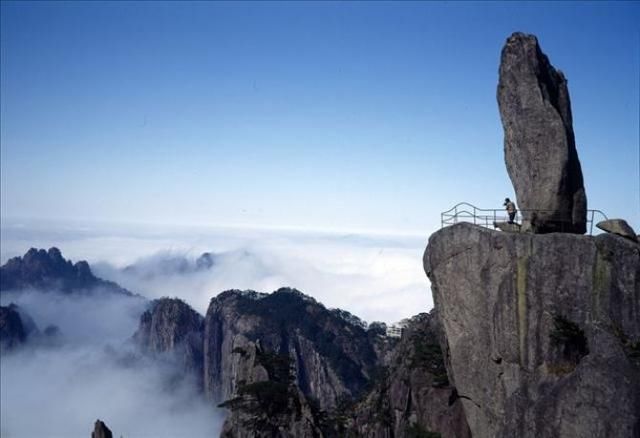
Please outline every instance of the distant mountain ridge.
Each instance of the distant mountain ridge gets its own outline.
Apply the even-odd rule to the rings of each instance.
[[[7,263],[0,268],[0,291],[4,292],[13,290],[32,289],[44,291],[57,291],[65,293],[85,293],[98,288],[106,292],[132,296],[132,293],[113,282],[104,280],[95,276],[86,260],[74,263],[70,260],[65,259],[58,248],[53,247],[48,250],[32,248],[27,251],[24,256],[11,258]]]
[[[203,252],[201,255],[194,259],[182,255],[178,255],[170,253],[163,253],[140,259],[122,269],[123,273],[134,274],[142,278],[149,279],[160,276],[180,275],[206,271],[212,268],[216,263],[217,255],[210,252]]]

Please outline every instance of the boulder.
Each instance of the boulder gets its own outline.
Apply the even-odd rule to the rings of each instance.
[[[640,432],[640,245],[607,233],[596,236],[583,236],[561,233],[543,235],[499,232],[468,224],[458,224],[440,230],[432,235],[424,255],[424,269],[431,281],[434,303],[446,336],[443,346],[449,378],[458,391],[473,436],[502,438],[513,437],[637,437]]]
[[[577,153],[572,125],[572,116],[567,81],[562,73],[551,65],[546,55],[542,52],[535,36],[515,32],[508,38],[502,51],[497,96],[505,137],[504,142],[505,160],[509,176],[514,186],[524,222],[530,223],[536,233],[565,232],[582,234],[586,232],[586,213],[587,203],[581,168]]]
[[[622,236],[632,240],[632,241],[637,242],[639,241],[637,236],[632,228],[625,220],[621,219],[611,219],[603,221],[597,223],[596,227],[604,231]]]

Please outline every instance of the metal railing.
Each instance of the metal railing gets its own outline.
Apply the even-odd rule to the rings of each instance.
[[[466,222],[481,226],[488,228],[494,228],[494,223],[499,222],[506,222],[509,220],[508,215],[504,208],[496,209],[487,209],[479,208],[466,202],[460,202],[449,210],[441,213],[441,227],[452,225],[461,222]],[[587,210],[587,228],[590,236],[593,232],[594,219],[599,219],[608,220],[607,216],[601,210]],[[518,210],[515,219],[515,223],[522,223],[522,212],[527,213],[548,213],[553,212],[550,210]]]

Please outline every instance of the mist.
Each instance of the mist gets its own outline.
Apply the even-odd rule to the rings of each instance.
[[[169,385],[180,371],[168,361],[151,360],[138,354],[129,340],[147,303],[142,298],[105,295],[96,290],[92,296],[74,296],[48,292],[23,291],[22,293],[2,294],[2,304],[15,303],[32,318],[40,330],[49,325],[55,325],[61,330],[54,346],[41,342],[29,342],[17,350],[3,355],[0,361],[0,379],[1,389],[0,410],[1,424],[0,435],[4,437],[89,437],[96,419],[103,419],[116,436],[135,437],[217,436],[223,420],[220,413],[210,404],[206,403],[193,380],[183,375],[178,384]]]
[[[426,236],[369,234],[239,228],[139,227],[85,225],[48,227],[49,231],[26,224],[4,224],[2,259],[22,254],[31,246],[59,246],[64,256],[75,261],[85,259],[89,261],[95,274],[151,299],[164,296],[179,297],[204,314],[211,298],[227,289],[251,289],[263,292],[270,292],[284,286],[296,288],[331,308],[343,308],[367,321],[381,321],[392,323],[421,312],[429,311],[433,306],[430,288],[422,266],[422,256],[426,243]],[[181,273],[164,270],[168,260],[180,258],[192,264],[204,251],[215,254],[212,269]],[[132,265],[140,269],[125,270]]]
[[[426,237],[306,231],[229,228],[146,227],[85,224],[35,224],[4,221],[2,225],[2,264],[14,256],[23,255],[30,247],[47,248],[56,245],[67,260],[88,260],[95,275],[116,282],[139,296],[129,297],[111,294],[70,295],[25,291],[0,296],[3,306],[13,302],[30,315],[41,331],[52,324],[61,332],[55,344],[36,343],[1,357],[1,433],[3,437],[59,436],[64,437],[88,437],[97,418],[106,422],[116,436],[133,437],[218,436],[223,421],[221,412],[204,400],[193,382],[187,378],[178,385],[168,386],[179,371],[169,362],[147,360],[137,354],[130,343],[140,315],[150,299],[167,296],[181,298],[204,315],[211,298],[228,289],[251,289],[267,293],[285,286],[296,288],[330,308],[342,308],[365,320],[392,323],[432,308],[431,293],[422,266],[422,255],[426,242]],[[207,268],[197,268],[196,261],[203,252],[211,252],[213,264]]]
[[[176,296],[186,301],[201,313],[205,314],[210,298],[228,289],[250,289],[262,292],[270,292],[285,286],[299,289],[327,306],[345,309],[368,321],[380,320],[391,323],[431,308],[431,296],[421,263],[422,248],[409,246],[401,242],[376,239],[366,240],[352,236],[340,238],[329,236],[297,238],[283,235],[243,243],[233,250],[217,252],[211,247],[168,251],[164,250],[139,259],[125,269],[103,262],[95,265],[97,275],[116,282],[147,297]],[[193,267],[197,256],[205,251],[212,251],[214,263],[210,269],[196,271],[188,269],[183,272],[162,269],[162,267],[180,265]]]

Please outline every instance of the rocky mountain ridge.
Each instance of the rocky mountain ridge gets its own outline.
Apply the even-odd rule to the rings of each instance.
[[[210,252],[204,252],[196,258],[192,259],[182,255],[177,255],[169,253],[163,253],[146,258],[141,259],[123,268],[122,271],[128,274],[134,274],[142,278],[148,279],[161,276],[179,275],[207,271],[215,266],[218,255]]]
[[[131,296],[132,293],[113,282],[100,279],[93,274],[89,265],[85,260],[74,263],[70,260],[65,259],[58,248],[53,247],[48,250],[32,248],[27,251],[24,256],[10,258],[0,269],[0,292],[34,289],[46,292],[57,291],[68,294],[75,293],[90,293],[98,290],[102,293],[111,293]]]
[[[235,437],[354,436],[407,437],[417,431],[437,431],[444,437],[468,437],[467,428],[454,388],[449,385],[438,339],[439,330],[435,318],[425,314],[411,320],[401,339],[386,337],[375,324],[370,327],[348,312],[325,308],[322,304],[294,289],[282,288],[270,294],[233,290],[224,292],[212,299],[203,323],[203,392],[214,405],[220,404],[229,411],[222,435]],[[141,318],[141,327],[135,337],[147,351],[153,344],[149,331],[163,334],[162,339],[177,339],[177,333],[194,332],[197,319],[180,317],[191,313],[186,304],[170,299],[160,299]],[[175,343],[161,342],[161,351],[173,351],[191,361],[194,355],[184,355],[184,340]],[[166,313],[177,306],[181,311]],[[198,370],[195,362],[189,369]]]

